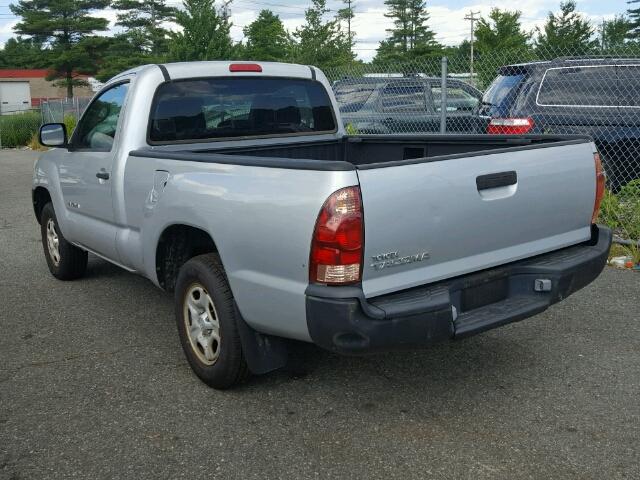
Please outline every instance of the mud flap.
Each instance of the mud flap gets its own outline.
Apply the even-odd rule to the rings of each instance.
[[[288,358],[287,344],[285,338],[262,334],[256,331],[245,322],[238,308],[234,302],[238,329],[246,362],[251,372],[257,375],[264,374],[276,370],[285,366]]]

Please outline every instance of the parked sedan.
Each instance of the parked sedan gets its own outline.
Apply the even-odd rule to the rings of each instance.
[[[440,133],[441,111],[441,79],[437,77],[414,77],[400,78],[378,77],[366,77],[364,78],[347,78],[334,83],[333,88],[345,126],[354,133],[369,134],[404,133]],[[478,108],[483,92],[460,80],[447,78],[446,127],[447,133],[483,133],[486,123],[478,117]]]

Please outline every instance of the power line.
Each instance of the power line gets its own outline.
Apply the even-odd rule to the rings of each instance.
[[[243,3],[247,5],[257,5],[272,6],[300,11],[303,12],[308,9],[305,7],[301,7],[297,6],[278,3],[260,1],[240,0],[236,0],[232,3]],[[183,6],[182,2],[174,2],[166,2],[167,5],[177,7]],[[332,11],[338,11],[336,10],[329,10]]]

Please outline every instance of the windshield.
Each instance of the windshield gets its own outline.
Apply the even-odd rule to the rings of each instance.
[[[364,105],[375,89],[376,85],[372,83],[341,83],[343,82],[334,84],[334,93],[341,112],[355,112],[361,109]]]
[[[497,76],[484,94],[482,99],[482,103],[490,113],[496,113],[500,111],[508,110],[509,104],[514,98],[525,76],[524,74],[516,74],[512,75],[501,75]]]
[[[169,82],[158,87],[152,111],[149,138],[151,143],[168,142],[179,142],[236,137],[280,135],[306,133],[335,132],[336,126],[329,97],[322,83],[310,80],[282,78],[235,78],[208,78]]]

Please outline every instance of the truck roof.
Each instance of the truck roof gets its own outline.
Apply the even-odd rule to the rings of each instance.
[[[320,71],[314,67],[310,66],[278,62],[246,61],[194,61],[190,62],[180,62],[161,64],[147,64],[127,70],[113,77],[109,83],[121,77],[135,75],[147,70],[160,68],[167,79],[176,79],[213,76],[229,76],[236,75],[243,76],[250,75],[279,76],[314,79]],[[243,69],[242,66],[257,66],[256,70]],[[229,71],[232,65],[238,66],[238,71]]]
[[[539,66],[545,66],[549,67],[556,66],[588,66],[602,64],[640,64],[640,59],[636,58],[621,57],[615,56],[600,56],[594,57],[581,56],[577,57],[560,57],[549,60],[526,62],[505,65],[498,68],[498,73],[502,74],[529,70]]]

